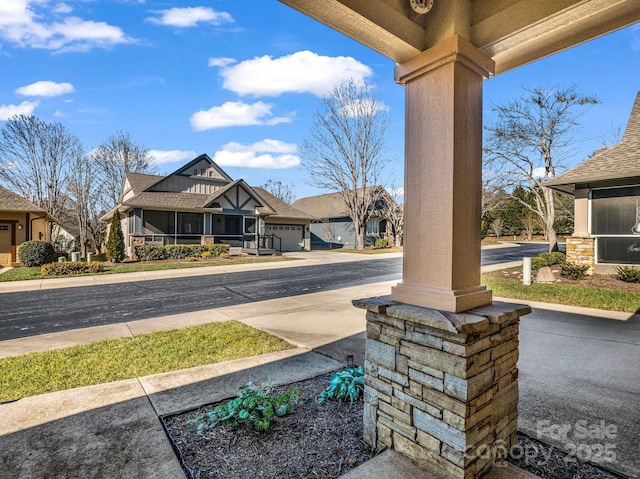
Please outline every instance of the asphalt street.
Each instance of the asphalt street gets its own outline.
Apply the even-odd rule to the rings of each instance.
[[[0,340],[4,340],[82,328],[157,317],[234,305],[249,301],[253,302],[328,290],[359,284],[368,284],[401,279],[402,263],[400,258],[393,258],[326,265],[266,270],[125,283],[0,294]],[[486,265],[516,260],[528,255],[535,255],[546,250],[546,244],[525,244],[518,247],[488,249],[482,251],[482,264]]]

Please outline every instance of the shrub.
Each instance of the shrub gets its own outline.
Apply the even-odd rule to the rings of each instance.
[[[362,366],[358,366],[333,373],[329,385],[320,395],[318,399],[320,403],[327,399],[337,400],[339,403],[348,398],[351,404],[358,400],[363,392],[364,384],[364,371]]]
[[[119,212],[116,207],[111,223],[106,248],[107,259],[112,262],[117,263],[122,261],[125,256],[125,251],[124,238],[121,225]]]
[[[566,278],[576,280],[580,280],[586,278],[586,273],[589,268],[588,265],[572,263],[573,262],[566,262],[562,264],[561,271],[561,275]]]
[[[543,253],[538,256],[543,258],[547,261],[547,265],[550,266],[564,263],[566,260],[566,255],[561,252],[553,252],[549,253]]]
[[[199,245],[181,244],[173,244],[171,245],[139,245],[134,248],[135,255],[141,261],[149,261],[169,259],[185,259],[188,257],[205,257],[204,254],[207,253],[207,257],[213,256],[217,257],[224,252],[228,252],[231,245],[225,244]]]
[[[240,395],[227,403],[217,406],[211,411],[188,421],[192,425],[197,424],[197,433],[202,434],[206,429],[213,428],[223,421],[233,428],[242,425],[257,431],[264,431],[268,430],[275,417],[282,416],[292,413],[296,404],[300,401],[298,390],[293,388],[286,393],[279,396],[271,394],[272,386],[271,380],[264,385],[251,382],[240,388]]]
[[[617,275],[617,279],[627,282],[640,283],[640,269],[634,267],[626,266],[619,266],[615,268]]]
[[[228,252],[222,252],[217,256],[220,258],[224,259],[228,259],[230,256]]]
[[[56,260],[56,256],[55,249],[52,244],[44,241],[26,241],[19,246],[18,253],[18,260],[27,267],[40,266],[46,263],[52,262]]]
[[[186,262],[195,262],[197,260],[196,257],[192,256],[188,256],[184,258]]]
[[[46,264],[41,267],[41,274],[44,276],[60,276],[76,274],[98,273],[103,271],[103,263],[96,261],[88,263],[84,262],[58,262]]]
[[[147,261],[162,260],[167,259],[167,252],[165,247],[161,245],[139,245],[134,247],[134,252],[137,258],[141,261]]]
[[[211,251],[203,251],[201,255],[202,258],[210,258],[212,255]]]
[[[374,249],[384,249],[388,247],[388,240],[385,238],[378,238],[375,240]]]
[[[536,270],[546,266],[548,266],[547,261],[546,259],[538,257],[535,257],[531,258],[531,264],[532,270]]]

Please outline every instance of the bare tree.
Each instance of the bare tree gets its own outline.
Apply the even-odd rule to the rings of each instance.
[[[522,224],[524,229],[524,233],[527,241],[531,241],[535,230],[540,224],[540,218],[534,212],[529,211],[525,213],[522,219]]]
[[[503,230],[504,223],[503,219],[498,217],[494,219],[491,225],[493,231],[496,236],[497,239],[499,240],[502,234]]]
[[[58,217],[63,213],[68,199],[65,193],[71,163],[82,153],[82,147],[78,138],[61,123],[49,123],[29,115],[17,115],[7,121],[0,132],[0,182],[10,189],[42,208],[54,217]]]
[[[100,171],[100,177],[102,178],[101,195],[105,210],[109,210],[117,205],[124,178],[126,172],[151,174],[156,172],[156,168],[153,162],[153,158],[149,153],[147,148],[143,145],[135,143],[128,133],[119,131],[110,136],[90,154]]]
[[[99,182],[95,175],[95,164],[88,155],[78,154],[73,161],[71,170],[68,179],[68,184],[67,188],[70,199],[73,212],[79,228],[79,245],[82,256],[86,257],[87,251],[87,242],[92,236],[95,240],[95,227],[94,223],[97,222],[98,214],[95,208],[97,201]]]
[[[309,135],[303,142],[301,150],[305,168],[309,172],[312,184],[318,188],[338,192],[347,206],[356,231],[356,249],[363,249],[367,223],[383,190],[375,187],[388,161],[384,154],[388,122],[386,110],[382,104],[376,101],[369,87],[351,80],[335,86],[329,95],[322,99],[320,110],[316,113]]]
[[[292,204],[295,198],[292,188],[288,185],[283,183],[279,180],[269,180],[260,187],[268,191],[276,197],[288,204]]]
[[[394,246],[398,247],[403,245],[404,223],[404,205],[399,201],[401,194],[401,190],[392,186],[389,195],[393,201],[386,201],[383,216],[386,217],[388,223],[391,227],[393,231],[393,236]]]
[[[526,89],[520,98],[508,101],[506,104],[492,107],[498,119],[487,126],[488,135],[484,147],[486,170],[500,174],[495,176],[505,191],[512,191],[517,184],[525,184],[534,196],[533,206],[516,198],[540,217],[549,240],[549,251],[557,250],[557,239],[554,224],[556,215],[553,191],[544,186],[544,182],[550,180],[563,170],[565,162],[572,152],[571,146],[574,141],[580,118],[587,111],[582,108],[598,103],[597,97],[577,93],[575,87],[547,89],[539,88]]]

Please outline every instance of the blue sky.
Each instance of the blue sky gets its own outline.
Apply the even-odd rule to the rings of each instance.
[[[125,131],[154,153],[160,173],[169,173],[202,152],[210,155],[234,178],[243,178],[254,186],[275,178],[292,185],[298,198],[319,192],[308,184],[296,149],[307,133],[321,97],[333,84],[351,76],[376,86],[376,96],[387,106],[391,122],[387,152],[392,161],[388,183],[402,184],[404,125],[404,89],[393,82],[394,62],[274,0],[247,2],[235,0],[182,1],[122,0],[0,0],[0,125],[13,113],[31,113],[46,121],[60,121],[79,136],[87,151],[118,130]],[[581,92],[597,94],[601,102],[584,117],[583,142],[578,144],[570,165],[576,164],[601,145],[600,137],[610,137],[612,125],[624,125],[640,85],[640,27],[635,26],[485,81],[485,117],[490,118],[490,105],[520,95],[522,86],[576,85]]]

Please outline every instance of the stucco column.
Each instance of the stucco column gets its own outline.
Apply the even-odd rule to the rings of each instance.
[[[396,301],[446,311],[459,312],[489,304],[492,300],[491,291],[480,285],[480,241],[482,161],[482,84],[494,71],[494,61],[461,37],[454,36],[396,67],[395,76],[397,82],[406,87],[405,207],[403,281],[392,289],[392,298]]]

